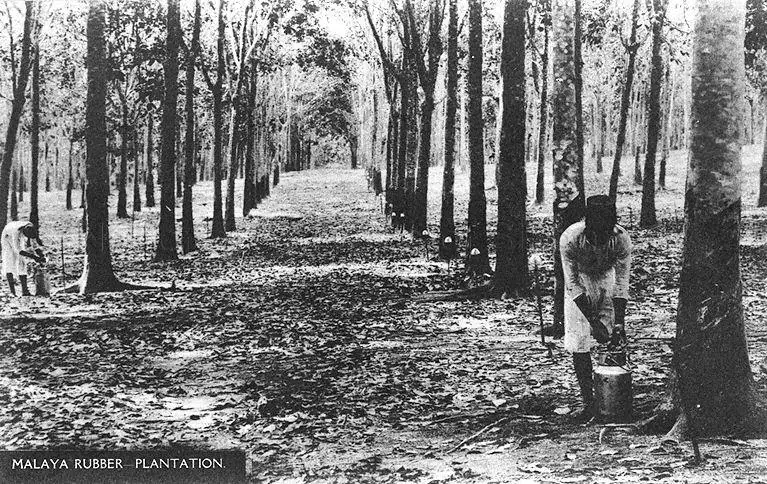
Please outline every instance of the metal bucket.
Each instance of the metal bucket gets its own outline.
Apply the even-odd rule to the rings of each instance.
[[[597,356],[598,363],[593,373],[595,399],[598,415],[606,421],[621,422],[630,421],[632,414],[633,392],[631,371],[625,367],[626,359],[625,352],[600,352]]]

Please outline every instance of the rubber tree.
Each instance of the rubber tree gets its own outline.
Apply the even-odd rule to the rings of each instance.
[[[540,56],[541,87],[540,94],[540,105],[537,160],[536,191],[536,203],[543,203],[545,196],[545,164],[547,141],[547,129],[549,121],[548,117],[549,111],[548,87],[549,69],[549,32],[551,24],[551,0],[542,0],[541,5],[542,12],[543,44]]]
[[[764,422],[756,403],[743,319],[742,286],[739,262],[741,199],[741,117],[744,94],[744,56],[732,54],[743,51],[744,39],[745,0],[701,0],[698,5],[693,44],[692,75],[691,135],[686,187],[684,237],[675,346],[673,360],[683,412],[673,432],[688,430],[700,435],[728,434],[733,431],[757,428],[751,418],[758,416],[760,425]]]
[[[447,62],[446,69],[446,96],[445,119],[444,148],[443,179],[441,202],[439,248],[440,257],[449,259],[454,257],[456,245],[455,234],[454,207],[454,180],[456,119],[458,84],[458,25],[457,0],[448,0]]]
[[[661,130],[661,89],[663,77],[663,61],[661,53],[662,41],[662,34],[667,0],[652,0],[652,45],[650,83],[650,89],[647,108],[647,147],[645,160],[640,221],[640,227],[650,227],[657,224],[655,205],[655,172],[656,156]]]
[[[482,28],[482,0],[469,0],[469,16],[468,55],[466,81],[468,122],[469,126],[468,141],[470,172],[469,204],[468,213],[468,237],[466,269],[470,275],[490,273],[487,237],[484,161],[484,127],[482,111],[482,85],[483,63]]]
[[[559,246],[559,239],[563,231],[573,222],[580,218],[584,195],[579,188],[583,186],[582,173],[582,159],[579,159],[578,152],[575,100],[576,95],[575,84],[574,14],[575,10],[574,0],[554,0],[552,6],[552,40],[553,44],[552,63],[554,82],[552,88],[552,139],[553,175],[555,195],[553,203],[554,229],[554,269],[555,279],[554,324],[563,323],[564,315],[564,283]]]
[[[610,181],[609,196],[615,201],[617,197],[617,192],[618,182],[620,175],[620,165],[623,147],[626,135],[626,127],[629,109],[631,101],[631,93],[634,77],[636,56],[638,51],[639,45],[637,41],[637,30],[640,2],[642,0],[634,0],[632,9],[631,26],[628,42],[623,44],[627,52],[627,65],[625,75],[625,81],[622,88],[618,128],[615,145],[614,157],[612,171]]]
[[[40,226],[39,217],[39,185],[38,178],[39,174],[40,142],[40,82],[39,43],[35,40],[32,50],[32,82],[31,131],[30,135],[31,153],[31,158],[30,165],[31,170],[30,191],[30,208],[29,221],[36,226]]]
[[[21,55],[17,69],[14,64],[12,71],[13,98],[7,123],[4,149],[0,166],[0,226],[4,227],[7,224],[10,176],[13,165],[13,156],[15,152],[18,130],[26,98],[25,94],[31,66],[32,37],[33,29],[37,30],[35,2],[28,0],[25,4],[25,14],[21,47]]]
[[[525,292],[528,287],[527,245],[526,234],[526,206],[527,186],[525,165],[526,117],[525,34],[526,0],[506,0],[505,5],[500,67],[501,89],[500,135],[498,157],[498,218],[496,244],[497,258],[494,284],[498,295]]]
[[[434,94],[440,59],[443,49],[440,33],[444,17],[444,9],[445,5],[443,0],[432,0],[429,5],[426,52],[426,61],[420,53],[425,50],[422,46],[421,33],[416,22],[413,6],[411,0],[406,0],[405,5],[407,20],[411,27],[412,45],[414,51],[412,55],[422,90],[424,94],[420,112],[419,147],[417,171],[414,195],[412,233],[415,238],[422,238],[422,233],[427,227],[427,204],[429,169],[431,158],[432,117],[435,107]]]
[[[192,196],[192,189],[195,179],[194,161],[196,144],[194,139],[195,127],[194,92],[195,68],[195,58],[199,49],[199,41],[201,24],[200,1],[195,0],[194,19],[191,42],[186,57],[185,102],[185,155],[184,182],[182,204],[182,252],[186,254],[197,249],[194,231],[194,226]]]
[[[84,268],[78,284],[81,293],[89,293],[121,290],[124,286],[117,279],[113,270],[110,246],[108,206],[109,182],[109,168],[107,162],[106,98],[109,73],[104,32],[106,7],[104,0],[90,0],[87,24],[87,92],[85,130],[86,152],[86,217],[87,231]]]
[[[178,123],[177,112],[178,86],[178,54],[181,41],[180,14],[178,0],[168,0],[167,22],[166,55],[164,69],[164,85],[163,108],[161,122],[161,191],[159,232],[157,249],[155,259],[159,261],[175,260],[178,256],[176,244],[175,209],[176,129]]]

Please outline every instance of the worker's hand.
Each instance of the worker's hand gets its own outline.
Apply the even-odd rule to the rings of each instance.
[[[38,248],[35,252],[36,252],[37,256],[35,260],[40,264],[44,265],[47,261],[43,251],[42,250]]]
[[[608,330],[604,324],[597,318],[593,318],[595,319],[589,321],[591,328],[591,334],[594,338],[599,344],[604,344],[610,342],[610,334]]]
[[[612,335],[610,339],[609,346],[612,349],[616,349],[624,347],[626,345],[627,341],[625,330],[622,325],[616,325],[613,331]]]
[[[625,318],[627,302],[628,301],[624,298],[617,297],[613,299],[613,304],[615,316],[615,327],[624,327],[625,323]]]

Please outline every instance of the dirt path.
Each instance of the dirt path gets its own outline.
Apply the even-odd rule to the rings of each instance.
[[[592,482],[667,481],[759,481],[765,473],[767,441],[721,441],[702,444],[708,459],[701,469],[687,467],[691,450],[613,429],[600,436],[601,426],[574,426],[568,414],[577,407],[577,385],[560,342],[550,358],[532,333],[538,324],[532,299],[452,303],[414,303],[408,297],[429,290],[459,287],[462,275],[425,256],[425,246],[386,229],[379,201],[367,192],[361,171],[327,170],[284,175],[274,194],[224,241],[201,240],[201,252],[166,265],[150,262],[152,242],[143,243],[144,224],[154,233],[156,211],[142,212],[135,221],[113,221],[114,254],[121,279],[158,285],[165,289],[93,296],[57,295],[48,300],[10,299],[4,291],[0,341],[0,441],[5,449],[76,448],[132,449],[177,446],[247,449],[253,480],[404,481]],[[633,287],[637,298],[628,320],[635,337],[667,335],[674,329],[669,320],[675,306],[675,265],[681,239],[678,226],[665,224],[658,231],[637,233],[638,261]],[[634,344],[636,415],[649,415],[665,386],[671,349],[655,340]],[[55,211],[51,203],[42,220],[52,220],[47,236],[63,243],[68,278],[56,274],[54,284],[60,286],[80,270],[76,212]],[[764,307],[761,248],[744,249],[747,306]],[[546,213],[533,212],[533,249],[546,251]],[[211,187],[197,187],[198,236],[204,235]],[[765,350],[761,334],[752,330],[752,361],[761,361]],[[459,443],[487,426],[486,432],[452,452]],[[759,212],[750,233],[758,238]]]

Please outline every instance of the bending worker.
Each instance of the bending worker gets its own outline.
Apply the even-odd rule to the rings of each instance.
[[[30,295],[27,283],[27,261],[33,261],[39,263],[45,263],[45,258],[41,248],[43,244],[39,237],[37,227],[28,221],[14,221],[7,224],[2,232],[2,267],[7,279],[11,294],[16,295],[14,276],[17,276],[20,282],[23,296]]]
[[[590,350],[597,344],[622,345],[625,341],[624,321],[628,296],[631,255],[631,242],[627,231],[618,224],[615,206],[608,196],[598,195],[587,198],[585,219],[570,226],[562,234],[560,244],[565,284],[564,329],[564,348],[573,354],[574,367],[583,400],[584,408],[579,417],[583,421],[595,416],[593,389],[592,364]]]

